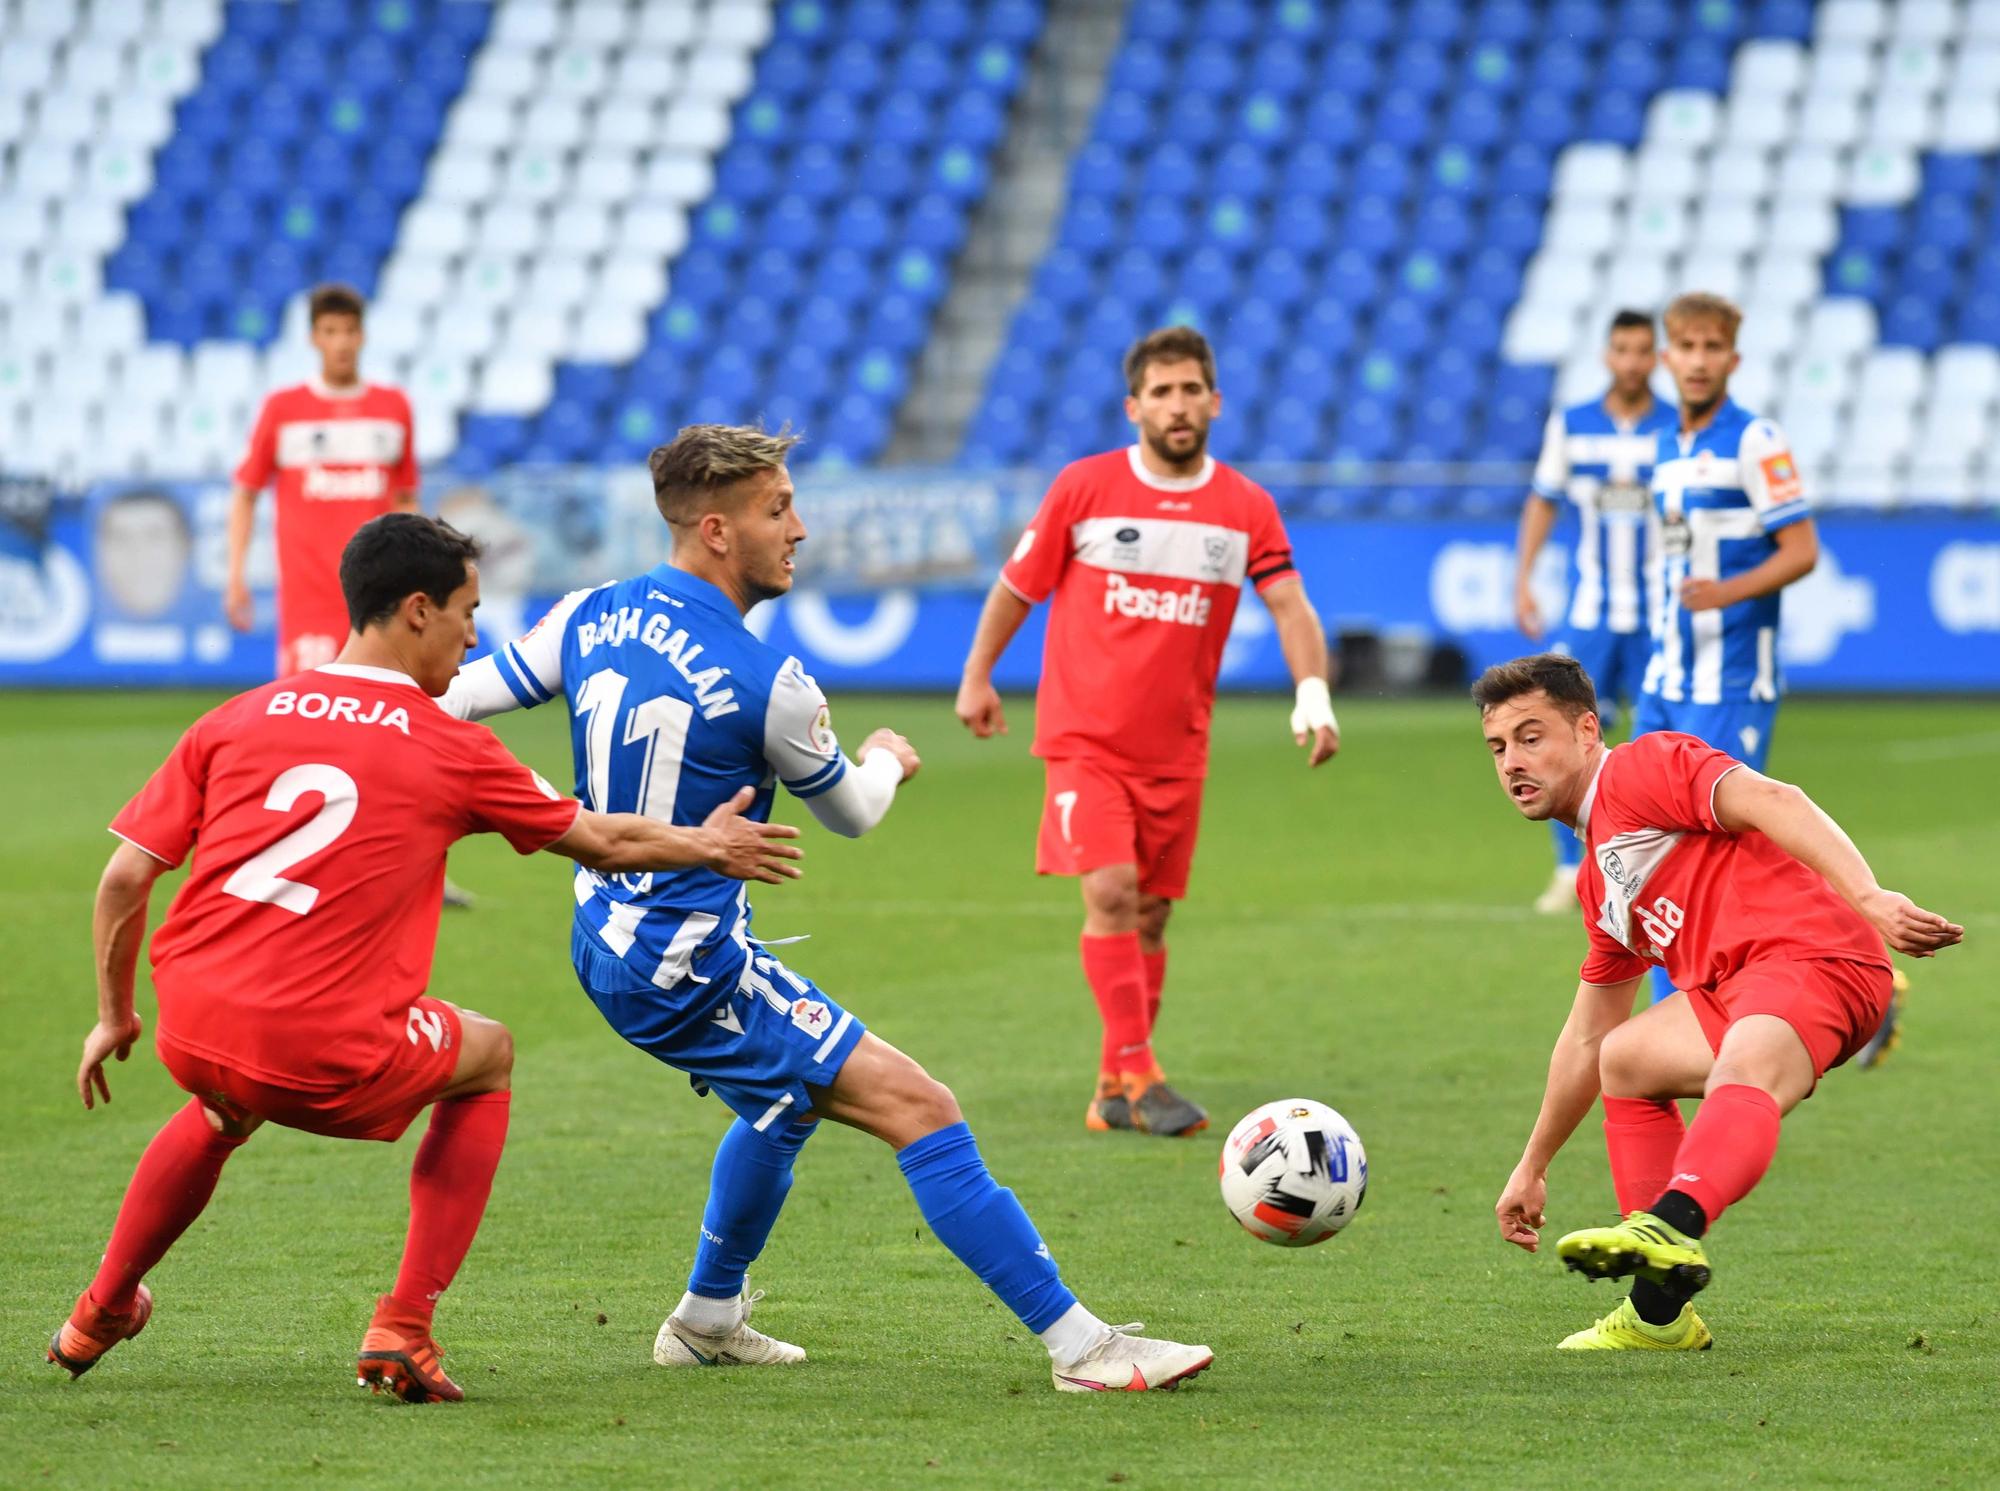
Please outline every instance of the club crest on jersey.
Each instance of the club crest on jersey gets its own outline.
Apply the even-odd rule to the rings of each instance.
[[[815,1036],[824,1035],[831,1023],[830,1010],[826,1004],[820,1001],[801,998],[794,1001],[790,1007],[790,1017],[793,1024],[808,1035]]]
[[[307,719],[382,726],[397,729],[407,736],[411,733],[408,712],[401,705],[390,710],[381,699],[366,701],[350,696],[284,690],[273,695],[266,705],[266,716],[293,715]]]

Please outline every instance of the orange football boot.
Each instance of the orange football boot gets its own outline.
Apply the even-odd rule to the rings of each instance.
[[[1086,1111],[1086,1128],[1092,1132],[1133,1129],[1130,1105],[1120,1076],[1114,1072],[1101,1072],[1098,1080],[1096,1092]]]
[[[1133,1128],[1156,1136],[1175,1137],[1189,1136],[1207,1128],[1209,1121],[1206,1111],[1198,1104],[1173,1089],[1165,1080],[1162,1072],[1156,1066],[1147,1073],[1124,1072],[1120,1078]]]
[[[140,1333],[149,1321],[153,1303],[150,1291],[141,1283],[131,1308],[123,1312],[110,1312],[92,1301],[87,1289],[79,1298],[70,1316],[51,1339],[46,1359],[65,1368],[73,1381],[87,1371],[115,1345]]]
[[[463,1401],[464,1391],[444,1373],[441,1364],[442,1350],[430,1335],[430,1325],[399,1306],[392,1295],[381,1296],[360,1349],[357,1366],[357,1385],[369,1387],[373,1393],[389,1392],[406,1402]]]

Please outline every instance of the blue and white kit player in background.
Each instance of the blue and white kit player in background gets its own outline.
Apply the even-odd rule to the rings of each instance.
[[[572,957],[584,988],[619,1034],[716,1095],[738,1115],[719,1145],[687,1293],[660,1329],[653,1356],[662,1366],[775,1365],[803,1361],[804,1351],[751,1329],[744,1285],[791,1187],[794,1158],[824,1117],[889,1142],[931,1231],[1047,1345],[1060,1391],[1168,1388],[1211,1364],[1209,1348],[1137,1336],[1138,1326],[1109,1327],[1077,1302],[1021,1204],[991,1177],[951,1092],[755,940],[740,884],[709,873],[609,877],[578,871]],[[635,578],[565,597],[528,635],[461,671],[443,704],[472,720],[564,696],[571,715],[578,795],[595,810],[611,803],[673,823],[700,823],[715,806],[753,789],[745,817],[766,822],[779,781],[827,828],[852,838],[876,826],[920,762],[903,737],[881,729],[863,741],[858,766],[842,755],[823,694],[797,661],[752,636],[742,618],[755,605],[791,589],[794,549],[805,538],[785,461],[796,437],[740,427],[691,425],[649,458],[657,503],[673,534],[670,560]]]
[[[1610,730],[1618,701],[1637,698],[1651,651],[1650,618],[1658,599],[1657,540],[1648,490],[1660,432],[1674,427],[1678,411],[1655,398],[1649,383],[1656,366],[1655,326],[1650,312],[1619,310],[1609,325],[1603,361],[1612,381],[1602,397],[1552,412],[1529,494],[1522,509],[1517,540],[1516,618],[1530,640],[1541,641],[1546,628],[1533,592],[1532,573],[1566,498],[1576,508],[1577,530],[1569,564],[1567,612],[1548,648],[1577,660],[1593,680]],[[1544,914],[1573,913],[1582,841],[1563,824],[1550,821],[1557,863],[1551,882],[1534,904]]]
[[[1724,297],[1695,291],[1678,297],[1665,309],[1666,362],[1681,400],[1680,420],[1660,436],[1651,489],[1660,528],[1663,581],[1653,649],[1637,710],[1635,735],[1664,730],[1686,733],[1762,772],[1768,756],[1783,686],[1777,654],[1782,590],[1813,571],[1820,549],[1800,473],[1781,429],[1730,400],[1727,382],[1741,360],[1735,346],[1742,312]],[[1879,1030],[1855,1060],[1865,1070],[1895,1043],[1898,1006],[1906,981],[1898,970],[1895,995]],[[1655,1002],[1674,992],[1658,968],[1652,981]]]

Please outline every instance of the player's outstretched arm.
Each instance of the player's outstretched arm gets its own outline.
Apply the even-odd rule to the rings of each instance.
[[[562,643],[570,618],[592,591],[580,589],[566,595],[522,637],[498,647],[485,657],[461,667],[438,704],[456,718],[476,721],[519,708],[533,708],[563,692]]]
[[[1295,703],[1290,722],[1296,745],[1311,745],[1308,767],[1318,767],[1337,753],[1341,741],[1327,682],[1329,658],[1323,624],[1308,598],[1302,580],[1286,578],[1268,586],[1261,594],[1275,625],[1282,651],[1295,684]]]
[[[168,865],[128,842],[119,842],[101,877],[94,906],[93,927],[98,1012],[96,1024],[86,1037],[77,1078],[78,1093],[86,1109],[93,1108],[96,1097],[111,1101],[103,1064],[108,1056],[124,1062],[143,1029],[134,1007],[134,978],[137,959],[145,938],[151,889]]]
[[[1879,931],[1890,948],[1914,957],[1927,957],[1962,940],[1964,928],[1918,906],[1905,895],[1881,888],[1861,853],[1844,830],[1797,786],[1769,778],[1744,765],[1729,770],[1716,784],[1713,803],[1716,821],[1729,833],[1762,832],[1787,853],[1821,875]]]
[[[1546,1174],[1549,1165],[1597,1100],[1600,1090],[1599,1051],[1605,1036],[1629,1018],[1640,980],[1632,979],[1613,985],[1579,984],[1571,1012],[1552,1052],[1541,1109],[1522,1156],[1495,1205],[1496,1220],[1503,1240],[1532,1253],[1537,1251],[1539,1230],[1545,1222]]]
[[[973,641],[968,652],[955,705],[956,715],[978,739],[1008,733],[1001,700],[992,680],[992,670],[1033,607],[1002,581],[996,581],[986,600]]]
[[[859,764],[846,769],[832,787],[803,799],[820,825],[847,838],[857,838],[881,823],[893,801],[898,787],[918,772],[922,762],[908,740],[893,730],[882,728],[869,735],[862,744]]]
[[[580,811],[572,828],[545,849],[607,874],[706,868],[733,879],[778,884],[799,877],[803,851],[785,841],[799,837],[796,826],[756,822],[743,816],[755,796],[747,785],[712,812],[700,828],[678,827],[637,814]]]

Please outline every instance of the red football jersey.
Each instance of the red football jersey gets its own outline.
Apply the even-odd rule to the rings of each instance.
[[[1077,461],[1061,471],[1002,571],[1002,582],[1030,605],[1052,595],[1039,691],[1035,754],[1049,759],[1094,758],[1145,776],[1204,776],[1215,684],[1244,579],[1262,590],[1297,573],[1277,506],[1266,490],[1211,457],[1192,479],[1167,479],[1146,471],[1134,446]]]
[[[1821,877],[1760,833],[1731,834],[1715,818],[1713,799],[1720,779],[1743,763],[1689,735],[1657,731],[1607,751],[1580,812],[1578,828],[1587,846],[1576,886],[1591,947],[1580,972],[1584,982],[1607,986],[1637,977],[1652,963],[1664,964],[1677,989],[1711,989],[1755,959],[1838,958],[1889,967],[1886,947],[1879,933]]]
[[[499,831],[522,853],[535,852],[569,831],[581,810],[516,760],[488,729],[450,717],[406,675],[389,670],[333,664],[241,694],[201,717],[111,825],[112,832],[172,867],[194,852],[193,869],[151,943],[161,1031],[182,1047],[261,1080],[296,1088],[334,1088],[367,1077],[384,1064],[392,1042],[417,1037],[405,1028],[413,1002],[427,986],[439,917],[447,847],[471,832]]]
[[[337,573],[346,542],[365,521],[391,510],[396,497],[419,486],[410,405],[402,391],[374,383],[338,393],[314,381],[273,392],[265,401],[247,451],[233,478],[239,486],[259,491],[275,478],[280,674],[333,660],[350,629]]]

